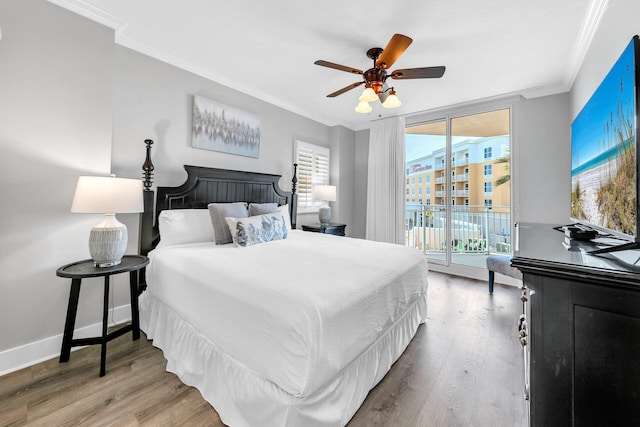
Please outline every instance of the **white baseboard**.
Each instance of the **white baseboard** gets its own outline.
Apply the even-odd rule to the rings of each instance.
[[[0,352],[0,376],[7,374],[52,358],[58,358],[61,350],[63,334],[60,334]],[[131,312],[130,305],[128,304],[110,310],[109,319],[112,319],[112,326],[127,322],[131,320]],[[74,338],[80,338],[100,336],[102,329],[102,322],[74,330]],[[80,347],[73,347],[72,351],[82,348]]]

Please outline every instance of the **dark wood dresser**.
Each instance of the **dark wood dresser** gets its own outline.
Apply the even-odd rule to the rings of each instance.
[[[511,264],[522,271],[524,286],[523,294],[524,316],[520,322],[520,340],[525,350],[525,375],[530,372],[524,397],[529,400],[531,426],[615,426],[640,425],[640,251],[626,251],[597,256],[586,253],[598,247],[592,242],[571,241],[549,224],[520,224],[516,238],[516,251]]]

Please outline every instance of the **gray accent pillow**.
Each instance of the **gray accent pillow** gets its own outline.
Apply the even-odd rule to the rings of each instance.
[[[264,215],[262,214],[274,213],[279,211],[279,207],[278,207],[277,203],[250,203],[248,208],[249,212],[249,216]]]
[[[212,203],[208,204],[208,208],[211,218],[212,225],[214,230],[214,240],[216,245],[232,243],[232,237],[225,219],[226,217],[243,218],[248,218],[247,203],[243,202],[234,202],[232,203]]]

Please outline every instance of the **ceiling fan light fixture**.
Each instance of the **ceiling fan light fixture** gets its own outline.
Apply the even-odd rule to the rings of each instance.
[[[364,101],[360,101],[356,108],[355,107],[355,111],[359,113],[364,114],[368,113],[372,111],[372,108],[368,102]]]
[[[392,88],[389,94],[384,103],[382,103],[382,106],[386,108],[396,108],[401,106],[402,104],[398,97],[397,97],[395,92]]]
[[[400,34],[394,34],[387,44],[385,48],[375,47],[368,50],[365,55],[373,61],[373,66],[365,71],[323,60],[317,60],[313,64],[363,76],[361,80],[327,95],[331,99],[364,84],[365,88],[359,98],[359,104],[354,110],[359,113],[368,113],[372,111],[372,107],[367,104],[379,100],[385,108],[396,108],[402,105],[393,88],[388,89],[386,84],[388,77],[395,80],[422,79],[439,78],[443,76],[446,68],[445,66],[437,66],[389,70],[413,41],[410,37]]]
[[[378,99],[376,92],[370,87],[366,87],[359,98],[359,101],[369,103],[367,102],[372,102]]]

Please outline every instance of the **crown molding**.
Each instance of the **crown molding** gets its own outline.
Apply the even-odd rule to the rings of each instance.
[[[575,45],[573,50],[573,54],[570,60],[565,77],[564,83],[567,88],[571,88],[587,54],[605,11],[609,5],[609,0],[592,0]]]
[[[109,27],[115,30],[115,43],[145,55],[212,81],[223,85],[283,109],[329,126],[336,125],[326,117],[322,117],[291,105],[285,104],[280,100],[266,94],[257,92],[249,88],[238,86],[237,82],[231,81],[218,75],[213,75],[210,71],[182,59],[163,50],[149,45],[126,34],[124,30],[130,24],[125,20],[83,0],[46,0],[51,3],[94,21]]]
[[[160,61],[204,78],[255,98],[275,106],[318,122],[329,126],[333,126],[327,118],[314,115],[293,106],[284,103],[280,100],[261,92],[256,91],[239,85],[235,82],[224,77],[213,73],[209,70],[198,66],[188,61],[186,61],[161,49],[151,46],[125,34],[124,32],[116,31],[115,42],[120,45]]]
[[[77,14],[118,31],[125,27],[128,23],[123,19],[104,10],[82,0],[46,0],[49,2]]]

